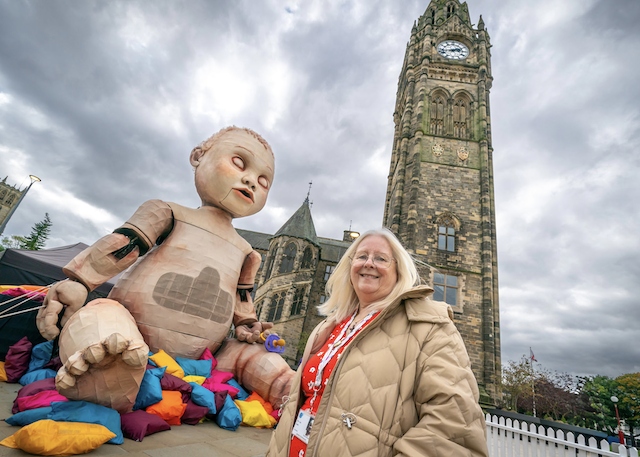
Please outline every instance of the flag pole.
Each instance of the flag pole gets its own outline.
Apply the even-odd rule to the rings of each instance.
[[[535,390],[535,382],[534,371],[533,362],[536,361],[535,357],[532,351],[531,346],[530,349],[530,360],[529,358],[531,374],[532,392],[533,417],[537,417],[536,412]]]

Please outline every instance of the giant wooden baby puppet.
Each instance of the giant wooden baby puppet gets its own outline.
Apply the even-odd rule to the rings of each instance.
[[[231,219],[255,214],[264,207],[274,175],[274,157],[270,147],[264,139],[249,129],[230,127],[220,131],[192,150],[190,158],[195,174],[195,185],[202,202],[201,207],[194,209],[158,200],[146,201],[123,226],[101,239],[74,258],[63,270],[69,279],[53,285],[36,319],[40,334],[51,340],[59,334],[59,352],[63,365],[56,377],[56,388],[70,399],[92,401],[124,412],[131,411],[145,370],[149,350],[155,353],[161,349],[173,356],[197,359],[208,348],[215,354],[220,370],[232,371],[238,381],[278,407],[287,393],[294,373],[279,354],[266,351],[263,344],[253,344],[271,324],[258,322],[250,293],[262,257],[234,230]],[[127,268],[106,299],[94,300],[83,307],[87,293]],[[226,339],[232,323],[235,327],[236,339]]]

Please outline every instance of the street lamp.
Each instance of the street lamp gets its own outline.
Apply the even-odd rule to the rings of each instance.
[[[616,396],[611,396],[611,400],[614,404],[615,412],[618,425],[618,435],[620,444],[624,445],[625,441],[624,436],[624,434],[621,427],[621,423],[618,409],[617,404],[619,400]]]

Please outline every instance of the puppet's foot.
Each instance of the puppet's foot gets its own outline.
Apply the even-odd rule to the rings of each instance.
[[[84,400],[110,407],[122,413],[129,412],[133,407],[146,367],[148,356],[148,348],[128,311],[120,304],[112,300],[101,299],[89,303],[73,315],[60,334],[60,355],[63,365],[56,377],[56,387],[61,394],[72,400]]]

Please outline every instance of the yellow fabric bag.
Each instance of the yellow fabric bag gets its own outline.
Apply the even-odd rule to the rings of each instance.
[[[88,453],[115,437],[115,434],[102,425],[74,422],[61,422],[45,419],[33,423],[23,427],[12,435],[0,441],[0,445],[16,449],[20,449],[28,453],[39,455],[64,456]]]
[[[181,366],[168,354],[164,350],[160,349],[157,353],[149,357],[156,365],[158,367],[167,367],[166,372],[181,379],[184,378],[185,374]]]

